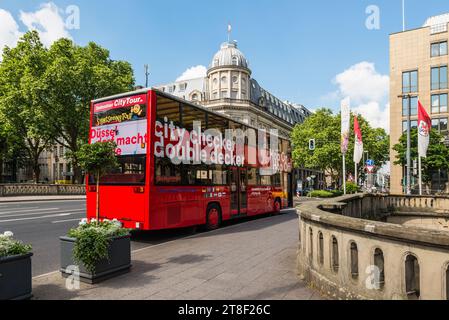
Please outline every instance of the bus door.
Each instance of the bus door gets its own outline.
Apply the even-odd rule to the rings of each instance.
[[[246,215],[247,211],[247,168],[240,168],[234,167],[230,169],[231,180],[230,178],[231,188],[231,215],[235,216],[242,215]]]

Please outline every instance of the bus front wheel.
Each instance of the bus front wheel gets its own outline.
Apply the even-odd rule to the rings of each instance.
[[[206,225],[205,227],[207,231],[215,230],[219,228],[221,224],[222,219],[221,214],[221,210],[220,208],[217,204],[213,204],[209,206],[208,207],[206,215]]]

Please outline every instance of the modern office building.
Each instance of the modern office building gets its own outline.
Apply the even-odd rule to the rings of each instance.
[[[421,28],[397,33],[390,35],[390,108],[391,148],[398,142],[402,134],[407,131],[407,115],[410,102],[411,108],[411,127],[417,127],[418,99],[427,110],[432,119],[432,129],[441,132],[446,138],[448,134],[448,70],[449,60],[448,49],[449,33],[448,29],[449,13],[429,18]],[[406,168],[395,164],[397,154],[392,148],[390,152],[391,168],[391,192],[400,194],[404,192]],[[448,174],[446,170],[438,170],[431,173],[432,182],[424,190],[435,193],[448,192]],[[416,186],[417,181],[416,174],[416,159],[412,159],[412,168],[413,177],[411,181],[412,187]]]

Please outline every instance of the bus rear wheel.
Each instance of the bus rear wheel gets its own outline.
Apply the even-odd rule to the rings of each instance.
[[[215,230],[219,228],[222,222],[221,209],[217,204],[213,204],[209,206],[208,207],[206,214],[206,222],[205,229],[208,231]]]
[[[282,207],[281,202],[281,200],[280,199],[276,199],[274,203],[274,214],[280,214],[281,212]]]

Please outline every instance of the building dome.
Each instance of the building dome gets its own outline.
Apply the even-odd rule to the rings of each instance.
[[[210,67],[212,68],[228,66],[235,66],[239,67],[248,68],[249,64],[247,60],[241,51],[237,49],[237,44],[234,40],[234,42],[227,42],[222,44],[220,51],[216,53],[213,59]]]

